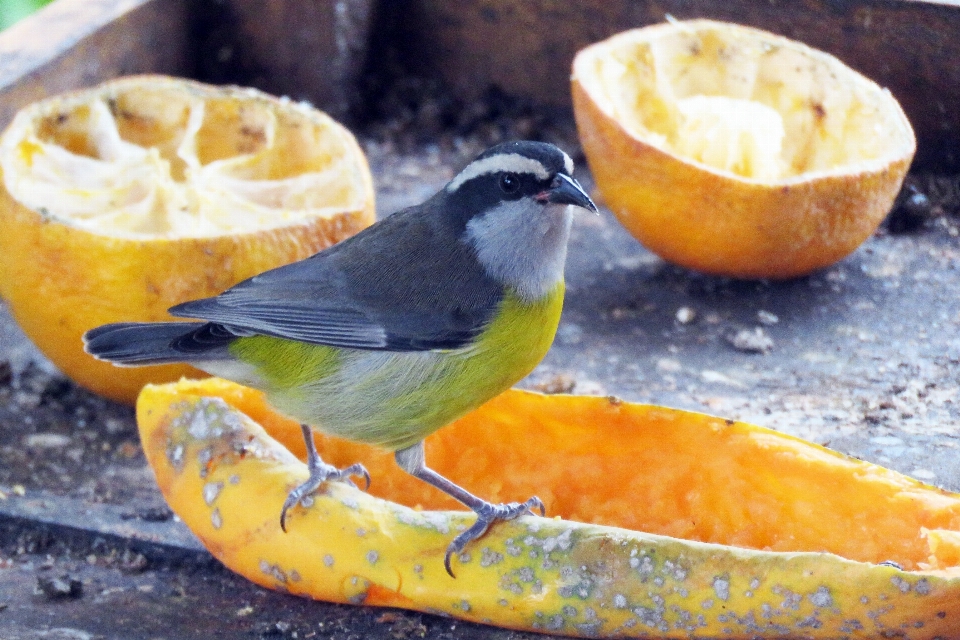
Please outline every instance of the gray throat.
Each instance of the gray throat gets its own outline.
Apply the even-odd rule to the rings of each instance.
[[[562,281],[572,218],[572,207],[567,205],[544,205],[527,199],[504,203],[467,223],[466,236],[476,251],[478,259],[489,275],[504,285],[512,288],[521,299],[528,302],[538,301],[551,292],[556,285]]]

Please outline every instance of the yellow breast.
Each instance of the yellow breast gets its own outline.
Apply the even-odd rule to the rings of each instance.
[[[344,349],[302,343],[264,336],[244,340],[271,343],[258,345],[258,370],[268,373],[260,385],[275,408],[326,433],[395,450],[411,446],[433,432],[495,397],[530,373],[545,356],[555,336],[563,304],[564,285],[561,281],[549,295],[533,303],[526,302],[508,291],[490,324],[471,345],[447,351],[393,352]]]

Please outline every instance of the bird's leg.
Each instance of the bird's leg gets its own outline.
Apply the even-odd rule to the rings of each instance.
[[[280,519],[281,528],[286,533],[286,513],[292,507],[301,503],[324,483],[329,480],[339,480],[355,486],[349,476],[362,476],[365,480],[367,489],[370,484],[370,476],[366,469],[361,464],[357,463],[341,470],[324,462],[318,454],[310,427],[302,424],[301,427],[307,450],[307,464],[309,471],[309,479],[289,493],[282,508]]]
[[[541,500],[535,496],[522,503],[510,503],[496,504],[488,502],[472,494],[426,466],[423,443],[421,442],[410,447],[397,451],[395,457],[397,464],[408,473],[444,492],[474,511],[477,515],[477,521],[469,528],[457,536],[448,546],[444,561],[445,568],[451,577],[455,577],[451,569],[450,562],[452,556],[461,552],[468,543],[482,536],[493,522],[513,519],[535,509],[539,510],[541,516],[545,514],[545,508]]]

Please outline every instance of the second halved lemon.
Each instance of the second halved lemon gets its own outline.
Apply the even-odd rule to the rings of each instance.
[[[669,261],[708,273],[741,277],[785,278],[808,273],[847,256],[876,229],[892,205],[915,151],[915,136],[902,110],[890,93],[827,54],[776,35],[733,24],[698,20],[659,25],[626,32],[581,50],[574,61],[572,82],[575,112],[581,140],[602,197],[624,226],[647,247]]]
[[[364,154],[349,131],[318,110],[249,89],[216,87],[158,75],[119,79],[89,90],[54,97],[27,107],[18,114],[0,140],[0,293],[23,330],[61,370],[81,385],[114,399],[132,402],[144,383],[175,379],[192,371],[183,366],[120,369],[84,354],[80,337],[86,330],[107,322],[168,320],[167,308],[185,300],[212,295],[261,271],[308,256],[368,226],[375,219],[372,180]]]

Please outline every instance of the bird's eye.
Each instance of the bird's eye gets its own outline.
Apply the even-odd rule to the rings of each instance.
[[[520,179],[516,174],[510,173],[505,173],[500,178],[499,185],[503,192],[507,194],[512,194],[517,192],[520,187]]]

